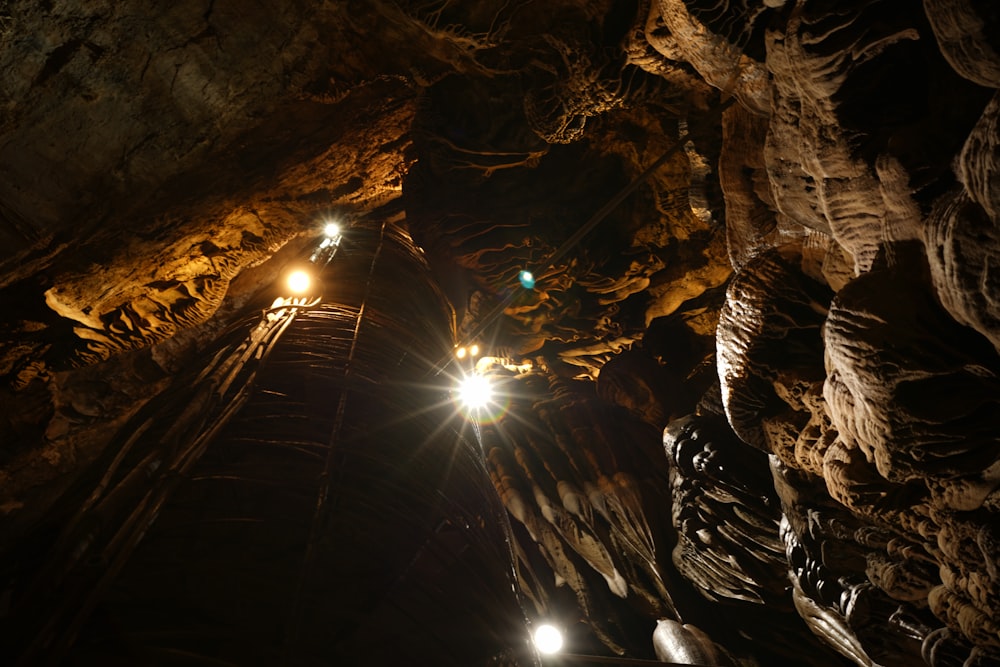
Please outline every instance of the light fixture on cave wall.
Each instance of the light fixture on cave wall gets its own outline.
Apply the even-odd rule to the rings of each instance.
[[[460,369],[457,375],[453,377],[452,399],[461,414],[468,420],[477,424],[494,424],[499,422],[507,412],[514,397],[510,388],[514,377],[532,370],[534,365],[529,361],[515,363],[510,360],[491,356],[481,356],[472,368]]]
[[[498,378],[495,373],[463,370],[455,380],[452,392],[452,398],[460,414],[475,425],[494,423],[498,422],[505,414],[510,402],[509,394],[498,388]]]
[[[510,373],[519,374],[531,371],[535,367],[530,360],[523,360],[517,361],[509,357],[488,355],[483,354],[483,346],[477,343],[471,343],[456,346],[454,350],[454,357],[467,372],[483,374],[488,373],[491,368],[501,367]]]
[[[457,373],[453,377],[452,399],[461,415],[475,424],[497,423],[507,411],[510,405],[512,396],[507,388],[509,379],[516,375],[529,371],[533,366],[529,363],[515,364],[506,359],[490,356],[476,356],[482,351],[478,344],[457,347],[455,353],[456,359],[461,363]]]
[[[305,295],[311,288],[313,280],[309,272],[304,269],[295,269],[289,273],[286,279],[286,286],[293,295],[300,296]]]
[[[332,219],[324,220],[322,239],[308,261],[313,264],[321,268],[325,267],[332,259],[340,245],[342,238],[342,226],[340,222]]]
[[[555,626],[549,623],[545,623],[538,626],[535,630],[532,636],[533,642],[536,648],[542,653],[548,655],[556,654],[562,649],[564,642],[562,632]]]
[[[271,306],[271,311],[287,307],[310,307],[317,304],[321,298],[317,291],[318,280],[322,272],[336,254],[343,237],[341,224],[337,221],[328,219],[323,222],[321,238],[316,247],[306,262],[299,262],[283,273],[283,288],[291,296],[278,296]]]
[[[487,376],[476,373],[472,373],[463,378],[459,383],[457,390],[457,398],[460,404],[468,411],[478,411],[487,409],[493,400],[494,394],[492,380]]]
[[[481,352],[480,346],[476,343],[473,343],[469,345],[461,345],[456,347],[455,352],[455,357],[459,362],[466,363],[471,363],[473,367]]]
[[[534,275],[531,271],[524,269],[519,272],[518,279],[519,282],[524,289],[530,290],[534,288],[536,281]]]

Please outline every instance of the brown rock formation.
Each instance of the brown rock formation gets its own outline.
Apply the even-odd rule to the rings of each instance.
[[[219,658],[242,664],[329,662],[376,646],[370,665],[400,660],[374,624],[420,618],[403,636],[414,664],[531,664],[527,626],[558,616],[575,651],[650,658],[659,655],[753,664],[1000,665],[1000,453],[1000,284],[997,277],[1000,213],[1000,11],[970,0],[772,0],[336,1],[258,6],[226,0],[191,0],[157,8],[104,0],[11,0],[0,11],[0,628],[0,661],[52,665],[63,655],[110,662],[133,640],[151,665]],[[460,427],[445,385],[478,363],[450,359],[452,349],[480,347],[478,368],[504,384],[490,410]],[[343,471],[345,514],[306,537],[294,531],[330,498],[323,453],[363,440],[371,446]],[[331,257],[314,311],[284,330],[293,303],[281,280],[293,265],[318,267]],[[214,613],[233,601],[220,623],[129,609],[129,599]],[[446,647],[437,632],[458,617],[486,638]],[[393,239],[398,265],[370,261],[374,229]],[[357,598],[333,610],[309,595],[285,605],[295,587]],[[335,217],[344,227],[335,255],[323,253],[322,222]],[[166,567],[173,534],[186,536],[184,565]],[[271,509],[243,482],[268,479]],[[227,626],[255,629],[234,643]],[[335,642],[324,640],[324,622],[339,627]],[[170,509],[145,514],[143,497]],[[332,418],[354,429],[331,435]],[[456,436],[455,459],[440,443]],[[227,477],[243,479],[229,498]]]

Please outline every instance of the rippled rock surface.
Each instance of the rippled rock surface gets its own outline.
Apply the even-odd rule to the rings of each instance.
[[[998,572],[1000,307],[998,278],[1000,14],[992,3],[967,0],[608,0],[338,1],[271,8],[193,0],[151,9],[136,2],[11,0],[0,11],[0,623],[14,614],[3,601],[23,595],[24,575],[71,518],[81,487],[114,470],[117,447],[158,448],[146,425],[152,411],[180,430],[194,413],[157,407],[184,376],[213,368],[236,330],[281,295],[283,274],[320,242],[323,221],[344,223],[342,288],[361,289],[384,278],[364,266],[362,231],[375,219],[409,236],[445,311],[400,297],[378,328],[386,337],[371,362],[385,371],[370,399],[399,392],[442,409],[440,422],[476,444],[464,460],[499,513],[461,516],[426,538],[428,556],[478,531],[501,536],[508,549],[487,558],[503,571],[477,591],[516,591],[519,603],[496,616],[519,650],[528,629],[548,614],[562,618],[577,652],[770,664],[970,666],[1000,664]],[[486,420],[462,422],[447,390],[455,351],[474,347],[459,369],[494,374],[509,390]],[[419,458],[420,444],[396,434],[385,450],[418,457],[411,482],[422,489],[446,489],[447,456]],[[387,476],[357,474],[348,486],[390,499],[398,488]],[[433,582],[450,564],[419,558],[403,580]],[[491,667],[535,660],[491,643],[490,656],[469,652]],[[331,414],[311,395],[301,422],[324,424]],[[136,564],[121,563],[124,580],[159,591]],[[174,521],[149,527],[154,562]],[[359,525],[346,520],[335,532],[347,543],[365,544]],[[388,559],[410,532],[379,532]],[[139,465],[128,488],[143,493],[158,489]],[[385,585],[365,562],[357,591]],[[343,627],[362,627],[362,611],[344,607]],[[358,428],[393,426],[385,409]],[[386,272],[399,295],[413,287],[398,273]],[[314,571],[301,580],[323,589],[330,581]],[[434,333],[406,324],[438,317]],[[341,349],[328,338],[306,336],[321,349]],[[264,402],[281,413],[283,389]]]

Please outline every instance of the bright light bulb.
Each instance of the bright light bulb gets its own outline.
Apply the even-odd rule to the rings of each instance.
[[[467,349],[464,347],[460,347],[456,349],[455,355],[457,359],[464,359],[467,353]]]
[[[484,376],[477,374],[466,376],[459,386],[459,398],[461,402],[465,407],[473,409],[484,408],[492,400],[493,392],[490,381]]]
[[[334,222],[327,222],[324,227],[324,233],[328,238],[333,238],[340,235],[340,227],[338,223]]]
[[[531,271],[525,270],[521,270],[518,276],[519,281],[523,288],[528,289],[533,289],[535,285],[535,278]]]
[[[287,286],[290,291],[295,294],[303,294],[310,288],[311,282],[311,276],[305,271],[300,269],[290,273],[287,278]]]
[[[563,639],[562,634],[555,626],[548,624],[543,624],[538,627],[534,634],[534,644],[539,651],[546,654],[552,654],[557,652],[563,647]]]
[[[480,349],[479,351],[479,347],[477,344],[473,344],[470,348],[469,351],[470,355],[475,357],[479,355]]]

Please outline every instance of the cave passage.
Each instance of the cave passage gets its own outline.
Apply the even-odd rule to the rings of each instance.
[[[232,330],[205,359],[207,363],[160,396],[126,427],[135,437],[119,436],[114,470],[105,473],[36,578],[17,619],[27,638],[18,664],[162,664],[211,662],[270,665],[430,663],[469,666],[518,651],[528,655],[525,613],[518,598],[508,520],[485,467],[480,448],[450,400],[449,373],[431,377],[432,364],[452,350],[453,317],[413,243],[394,225],[355,223],[338,257],[318,277],[323,297],[284,298]]]

